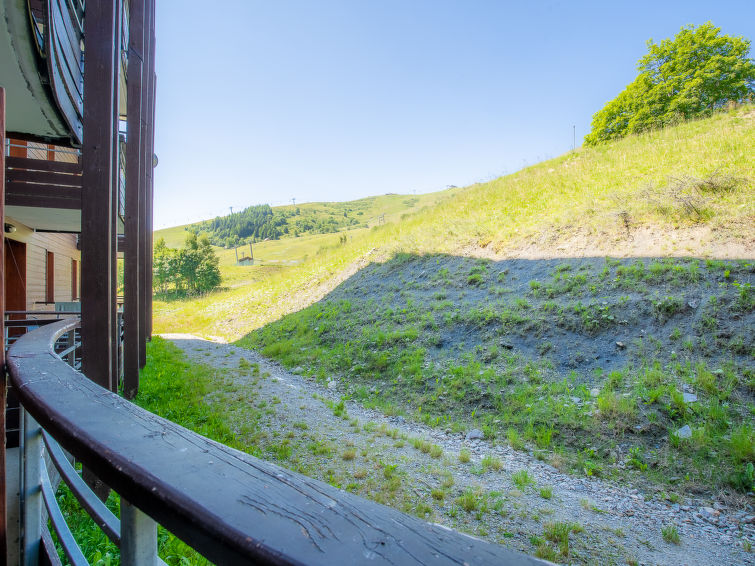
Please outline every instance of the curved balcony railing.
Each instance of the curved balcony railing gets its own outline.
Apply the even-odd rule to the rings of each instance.
[[[100,387],[62,361],[55,348],[65,354],[66,335],[78,328],[79,321],[59,321],[28,333],[13,344],[8,355],[9,372],[25,412],[23,437],[24,441],[24,564],[34,564],[44,532],[41,518],[43,501],[47,504],[49,517],[72,564],[85,563],[58,511],[46,474],[46,461],[61,467],[61,475],[106,534],[121,548],[121,564],[156,564],[156,521],[210,560],[220,564],[507,564],[520,565],[543,564],[539,560],[418,519],[258,459],[215,442],[146,411]],[[73,470],[57,443],[121,497],[121,521],[108,512]],[[47,444],[48,456],[42,454]]]

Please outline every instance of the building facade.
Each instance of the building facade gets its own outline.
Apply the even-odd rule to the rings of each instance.
[[[3,243],[0,249],[2,328],[6,343],[64,313],[81,317],[81,370],[93,381],[114,392],[120,388],[128,398],[137,393],[139,368],[145,364],[145,344],[150,335],[153,131],[155,88],[154,57],[154,0],[83,1],[79,0],[10,0],[0,3],[0,125]],[[3,370],[0,397],[2,436],[7,438],[0,453],[0,553],[9,564],[18,560],[19,517],[13,507],[17,488],[12,481],[17,465],[18,427],[17,400]]]

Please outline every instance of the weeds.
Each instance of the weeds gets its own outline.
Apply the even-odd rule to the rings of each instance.
[[[569,537],[570,533],[579,533],[584,531],[583,527],[577,523],[569,522],[549,522],[544,525],[544,537],[548,540],[557,544],[561,554],[564,558],[569,556]]]
[[[493,470],[498,471],[502,469],[502,463],[498,458],[491,455],[487,455],[482,458],[481,464],[485,470]]]
[[[661,530],[662,535],[664,540],[669,543],[676,544],[676,545],[680,544],[680,537],[676,525],[670,524],[663,526]]]
[[[525,469],[522,469],[512,474],[512,480],[515,485],[520,489],[524,489],[529,485],[534,483],[534,480],[530,473]]]

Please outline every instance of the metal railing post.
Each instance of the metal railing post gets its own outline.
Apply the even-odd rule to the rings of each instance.
[[[42,534],[41,514],[42,510],[41,469],[42,447],[42,438],[40,426],[28,412],[22,409],[23,415],[23,449],[22,464],[23,468],[22,509],[23,524],[22,551],[23,562],[24,566],[37,566],[39,562],[40,547]]]
[[[121,515],[120,519],[121,533],[120,558],[122,566],[154,566],[158,565],[157,544],[157,522],[121,497],[120,507]]]
[[[67,362],[71,367],[75,367],[75,362],[76,350],[73,348],[75,344],[75,329],[70,329],[67,335],[67,344],[66,348],[71,350],[67,357]]]

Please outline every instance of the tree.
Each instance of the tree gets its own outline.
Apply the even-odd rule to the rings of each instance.
[[[164,238],[160,238],[154,243],[153,264],[153,285],[158,292],[166,292],[170,283],[172,283],[172,268],[171,263],[176,251],[166,246]]]
[[[200,293],[209,291],[220,285],[221,279],[219,268],[219,260],[207,236],[203,235],[198,238],[195,232],[191,232],[187,235],[184,247],[179,250],[168,248],[162,238],[156,242],[154,248],[153,277],[154,286],[157,291],[165,293],[172,284],[176,293]]]
[[[657,44],[648,40],[648,53],[638,61],[639,76],[593,117],[592,130],[585,138],[585,145],[593,145],[630,134],[661,127],[691,118],[705,116],[731,102],[741,102],[755,97],[755,65],[749,57],[750,41],[741,37],[720,35],[720,29],[709,22],[698,27],[686,26],[672,39],[666,39]]]
[[[207,236],[204,235],[199,238],[197,250],[200,256],[200,260],[196,268],[194,282],[194,287],[197,292],[208,292],[221,284],[221,277],[219,267],[219,259],[215,253]]]

